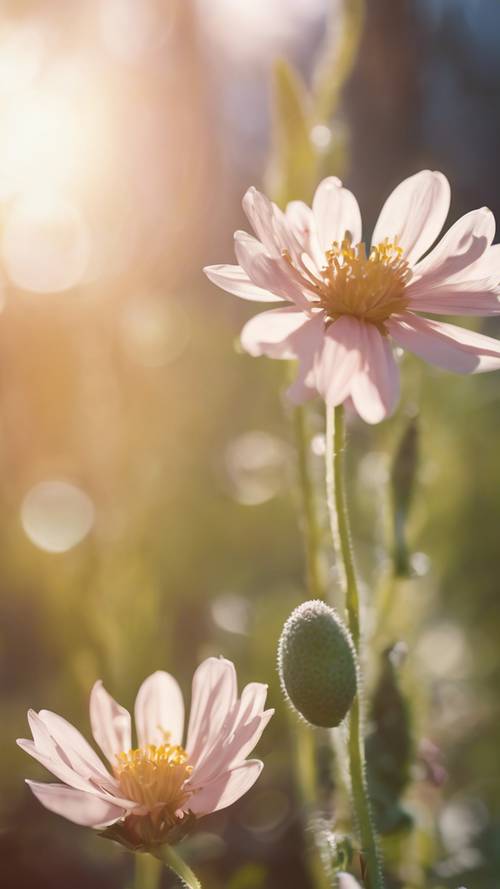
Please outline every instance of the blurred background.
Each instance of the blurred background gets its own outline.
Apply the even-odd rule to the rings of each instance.
[[[369,232],[387,192],[401,179],[426,166],[443,170],[452,181],[451,219],[485,203],[500,215],[500,2],[494,0],[371,0],[354,15],[348,0],[12,0],[4,0],[0,16],[0,614],[1,745],[0,850],[5,887],[126,887],[132,860],[123,850],[42,810],[22,782],[44,773],[14,745],[27,732],[27,707],[55,709],[88,733],[87,695],[97,677],[127,707],[146,674],[162,668],[175,673],[188,697],[192,671],[204,656],[220,653],[236,661],[240,679],[270,682],[270,702],[278,711],[258,748],[267,766],[257,786],[233,808],[202,821],[185,850],[207,889],[305,889],[310,886],[302,828],[304,811],[291,774],[295,727],[281,700],[275,669],[275,648],[283,620],[306,594],[295,490],[295,455],[289,412],[283,404],[284,366],[238,354],[237,333],[254,309],[210,286],[201,273],[203,264],[232,261],[232,232],[245,226],[239,199],[250,184],[269,187],[280,197],[284,129],[273,113],[276,58],[288,59],[311,90],[322,58],[323,98],[306,134],[315,174],[340,173],[359,198]],[[366,602],[373,601],[375,586],[391,597],[386,621],[378,631],[381,652],[401,640],[406,646],[372,664],[371,781],[387,778],[377,811],[389,854],[397,857],[392,886],[413,889],[492,889],[500,883],[499,652],[500,376],[452,377],[405,357],[403,402],[394,420],[371,429],[352,418],[349,480]],[[390,466],[409,422],[418,425],[417,483],[406,528],[408,560],[403,576],[383,587],[390,545]],[[322,474],[323,422],[319,403],[311,412],[313,470]],[[500,337],[499,321],[490,319],[481,328]],[[314,182],[302,180],[296,188],[309,198]]]

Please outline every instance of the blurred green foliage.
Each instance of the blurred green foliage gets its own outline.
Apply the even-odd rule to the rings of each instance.
[[[124,887],[130,879],[132,859],[120,849],[41,810],[23,786],[23,777],[48,777],[16,748],[14,738],[26,735],[26,708],[53,708],[88,733],[87,694],[97,677],[128,707],[143,677],[159,667],[176,674],[188,698],[192,669],[208,654],[223,654],[237,662],[239,681],[269,681],[269,699],[278,710],[258,748],[267,768],[253,792],[232,809],[206,819],[185,847],[208,889],[306,888],[308,881],[302,824],[307,804],[294,787],[291,764],[293,742],[275,670],[275,648],[285,618],[305,596],[302,546],[296,514],[294,447],[287,408],[283,409],[284,370],[279,364],[240,355],[231,347],[249,308],[203,283],[198,270],[204,261],[216,262],[229,243],[229,231],[241,225],[210,116],[203,108],[204,79],[195,30],[182,18],[176,32],[176,81],[168,87],[152,80],[170,114],[168,121],[189,161],[187,178],[181,177],[175,205],[179,223],[152,259],[136,258],[128,274],[82,287],[78,293],[34,297],[9,286],[0,329],[0,454],[4,475],[0,490],[2,759],[0,765],[0,849],[5,885],[20,887]],[[500,879],[498,656],[498,518],[500,510],[499,375],[461,379],[403,359],[403,401],[393,421],[372,429],[350,417],[349,486],[366,604],[374,599],[376,580],[386,575],[392,456],[419,412],[419,459],[405,531],[412,576],[397,578],[384,631],[389,645],[403,638],[410,651],[400,678],[386,659],[369,667],[375,771],[392,790],[390,806],[410,812],[415,830],[388,841],[401,870],[394,887],[491,889]],[[308,197],[319,175],[348,171],[351,145],[345,121],[334,119],[329,147],[319,151],[310,140],[312,127],[329,125],[360,36],[361,4],[345,4],[348,23],[342,53],[326,51],[310,88],[284,62],[278,65],[276,88],[280,111],[273,171],[277,199]],[[67,477],[89,493],[96,509],[96,522],[88,537],[66,553],[40,551],[26,538],[19,515],[24,496],[38,480]],[[152,287],[160,296],[176,343],[189,331],[185,346],[155,366],[137,360],[124,345],[123,318],[131,298],[141,301]],[[313,404],[307,421],[318,446],[323,429],[321,407]],[[310,455],[312,473],[320,480],[324,467],[319,445]],[[241,438],[251,431],[271,436],[249,449]],[[205,185],[194,201],[189,185],[197,170]],[[200,124],[199,131],[183,127],[185,107]],[[411,703],[412,743],[400,688]],[[125,79],[127,96],[140,88],[130,71]],[[492,335],[500,335],[496,319],[483,325]],[[390,753],[391,777],[387,782],[384,755]],[[155,208],[171,197],[154,192]],[[326,517],[320,509],[321,531],[326,534]]]

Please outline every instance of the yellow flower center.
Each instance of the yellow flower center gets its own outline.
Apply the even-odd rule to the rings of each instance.
[[[317,289],[319,305],[324,309],[329,319],[334,321],[342,315],[350,315],[375,324],[383,329],[383,324],[393,313],[402,311],[406,306],[405,287],[411,275],[408,263],[404,260],[402,248],[394,241],[386,240],[372,247],[368,257],[363,243],[353,246],[350,238],[346,237],[341,243],[334,242],[326,254],[327,265],[321,270],[321,280]]]
[[[182,747],[165,743],[160,746],[150,745],[118,754],[116,758],[115,774],[125,797],[144,806],[150,811],[156,810],[161,813],[162,822],[174,824],[176,820],[176,812],[185,802],[189,795],[183,786],[193,770],[188,763],[188,755]]]
[[[363,243],[354,246],[348,233],[341,243],[335,242],[325,254],[326,262],[319,275],[313,271],[307,258],[303,256],[299,262],[293,261],[288,250],[282,250],[282,258],[288,263],[291,273],[300,285],[305,285],[316,294],[311,304],[325,311],[329,324],[343,315],[349,315],[373,323],[385,334],[384,322],[393,314],[403,311],[409,303],[404,292],[411,275],[411,271],[396,238],[392,242],[388,239],[372,247],[368,257]]]

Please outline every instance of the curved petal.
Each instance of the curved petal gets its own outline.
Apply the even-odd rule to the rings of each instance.
[[[471,266],[474,273],[471,278],[482,276],[476,272],[479,267],[475,265],[491,245],[495,234],[495,218],[488,208],[484,207],[478,210],[472,211],[457,220],[430,253],[415,266],[414,271],[419,277],[415,282],[408,285],[409,293],[414,288],[417,292],[420,287],[428,287],[430,282],[443,283],[450,279],[463,280],[470,276]]]
[[[373,233],[372,244],[377,244],[388,238],[390,242],[397,239],[408,262],[412,264],[429,249],[441,231],[448,213],[450,201],[450,188],[446,177],[441,173],[424,170],[406,179],[397,186],[387,199],[381,211]]]
[[[117,782],[110,774],[98,756],[80,732],[64,718],[48,710],[43,710],[37,715],[47,729],[51,737],[59,749],[63,752],[71,767],[80,775],[96,782],[111,789],[117,788]]]
[[[409,308],[417,312],[426,312],[439,315],[482,316],[492,316],[500,314],[500,290],[487,289],[488,282],[478,282],[477,290],[471,285],[430,287],[426,292],[422,286],[416,295],[410,292]],[[485,285],[484,289],[480,288],[481,283]]]
[[[343,402],[350,392],[352,381],[361,366],[362,358],[360,348],[360,321],[352,316],[345,315],[329,325],[324,336],[324,341],[322,351],[317,353],[315,364],[315,383],[317,390],[329,406],[334,406]]]
[[[195,790],[202,787],[215,780],[219,776],[243,763],[256,746],[265,728],[274,714],[275,710],[271,709],[240,726],[227,737],[224,743],[214,745],[214,749],[209,753],[202,763],[197,766],[190,781],[190,786]]]
[[[100,680],[95,683],[90,696],[90,718],[93,736],[96,742],[112,765],[116,763],[116,755],[122,752],[130,750],[132,745],[131,734],[131,718],[127,710],[117,703],[105,689]]]
[[[363,358],[363,365],[353,379],[350,393],[355,409],[365,422],[373,424],[380,422],[393,412],[399,398],[399,373],[395,362],[391,344],[388,337],[381,334],[373,324],[361,323],[361,350]]]
[[[474,373],[500,369],[500,341],[490,337],[450,324],[408,314],[392,318],[386,323],[392,337],[404,348],[415,353],[425,360],[443,369],[459,373]]]
[[[323,323],[322,312],[312,317],[293,306],[280,309],[273,309],[255,316],[245,325],[241,333],[241,343],[244,349],[252,356],[266,355],[271,358],[288,359],[298,357],[298,350],[303,351],[311,347],[319,345]]]
[[[97,828],[104,827],[117,821],[123,816],[124,810],[109,802],[88,793],[58,784],[43,783],[27,780],[26,782],[39,802],[47,809],[79,825]]]
[[[285,214],[289,227],[302,251],[312,258],[318,270],[323,266],[325,261],[324,252],[321,251],[317,234],[316,223],[312,209],[306,205],[303,201],[296,200],[288,203]]]
[[[252,186],[248,189],[243,198],[242,205],[246,215],[258,239],[264,246],[269,255],[278,258],[281,252],[280,245],[276,236],[276,231],[274,223],[274,208],[272,203],[267,197]]]
[[[323,253],[330,249],[334,241],[341,242],[349,232],[353,242],[358,243],[361,239],[362,230],[361,215],[357,200],[350,191],[342,187],[341,181],[335,177],[327,177],[319,184],[314,195],[312,207],[317,229],[319,245]]]
[[[273,714],[274,710],[263,711],[267,694],[267,686],[257,683],[253,683],[245,687],[240,700],[236,703],[212,749],[206,748],[198,762],[190,783],[193,788],[205,784],[222,772],[228,770],[244,760],[254,748]]]
[[[253,283],[260,288],[299,305],[308,305],[308,300],[306,292],[308,292],[307,283],[296,269],[292,268],[284,259],[269,256],[262,244],[246,232],[238,231],[234,234],[235,251],[238,262]]]
[[[93,788],[89,779],[81,776],[65,762],[62,759],[57,753],[50,755],[39,748],[35,742],[25,739],[17,739],[17,744],[21,749],[40,763],[57,778],[73,788],[81,790],[85,792],[91,792]]]
[[[236,701],[237,689],[236,671],[232,662],[223,658],[209,657],[196,670],[193,679],[191,708],[186,747],[191,763],[195,766],[205,749],[211,746],[219,735]]]
[[[228,292],[246,300],[261,302],[280,302],[284,299],[282,297],[256,286],[250,279],[244,270],[238,265],[232,265],[225,264],[221,265],[208,266],[203,269],[204,273],[212,283]]]
[[[184,722],[184,703],[182,693],[176,680],[169,673],[162,671],[157,671],[146,679],[142,684],[136,697],[134,714],[139,748],[150,744],[159,746],[167,741],[174,745],[179,745],[182,741]]]
[[[263,768],[263,763],[257,760],[250,760],[219,776],[193,795],[186,804],[186,808],[197,815],[205,815],[222,809],[232,804],[247,792],[257,780]]]

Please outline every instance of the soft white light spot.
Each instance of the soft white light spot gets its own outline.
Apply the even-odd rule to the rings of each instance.
[[[436,676],[443,678],[460,679],[467,673],[469,658],[469,653],[464,635],[460,628],[450,622],[444,622],[428,628],[420,639],[417,646],[417,652],[422,664]]]
[[[292,813],[290,798],[281,790],[261,790],[255,793],[246,802],[241,818],[245,827],[263,839],[273,839],[270,835],[285,827]]]
[[[26,535],[35,546],[47,552],[56,553],[66,552],[82,541],[92,528],[95,513],[93,503],[86,493],[73,484],[58,480],[42,481],[34,486],[24,498],[21,509],[21,522]]]
[[[122,337],[126,352],[133,361],[145,367],[155,368],[163,366],[177,359],[185,349],[189,340],[189,321],[186,312],[164,293],[152,294],[144,293],[133,299],[125,306],[121,321]]]
[[[34,193],[27,197],[18,199],[12,206],[6,218],[2,241],[2,252],[8,277],[20,288],[40,293],[64,291],[77,285],[85,273],[89,256],[89,243],[88,228],[77,208],[62,197]]]
[[[318,457],[324,457],[326,452],[326,439],[324,433],[320,433],[313,436],[310,447],[313,454]]]
[[[287,469],[289,450],[285,442],[264,432],[252,431],[241,435],[230,443],[226,449],[226,469],[231,485],[233,496],[240,503],[246,505],[258,505],[270,500],[283,489],[287,481]]]
[[[243,635],[248,632],[249,616],[250,609],[248,601],[243,597],[236,594],[228,593],[223,594],[216,598],[211,607],[213,619],[217,626],[228,632]]]
[[[332,7],[332,0],[213,0],[209,3],[204,0],[198,0],[197,6],[202,25],[206,28],[209,38],[218,45],[239,64],[250,61],[257,62],[271,57],[278,47],[294,41],[303,35],[303,29],[323,20]]]
[[[158,3],[152,0],[100,0],[99,11],[99,23],[101,36],[107,50],[116,60],[127,63],[132,63],[141,59],[164,44],[171,27],[174,4],[168,3]]]
[[[422,552],[417,552],[412,554],[411,559],[411,566],[414,573],[418,576],[425,576],[429,572],[430,566],[430,558],[426,553]]]
[[[0,93],[11,95],[13,91],[19,92],[32,84],[40,72],[46,47],[43,30],[32,21],[12,27],[6,28],[0,32]]]
[[[359,464],[359,481],[361,485],[373,488],[377,488],[388,482],[389,478],[389,469],[387,455],[383,452],[371,451],[364,455]]]
[[[332,134],[330,129],[328,126],[321,124],[317,124],[311,129],[310,136],[313,145],[320,151],[326,151],[330,145],[332,140]]]

